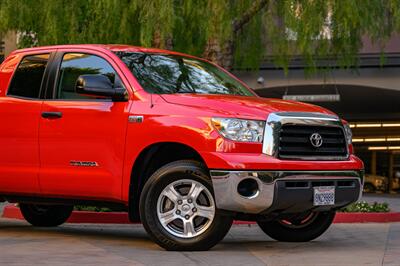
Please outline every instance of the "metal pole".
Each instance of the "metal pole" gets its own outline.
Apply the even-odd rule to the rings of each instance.
[[[371,156],[371,173],[372,175],[376,175],[376,151],[372,151]]]
[[[393,178],[394,170],[393,172],[394,158],[394,154],[392,151],[389,156],[389,162],[388,166],[389,164],[388,175],[388,183],[389,181],[388,189],[389,194],[392,190],[393,182]]]

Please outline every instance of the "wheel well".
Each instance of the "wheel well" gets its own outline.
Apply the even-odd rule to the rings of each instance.
[[[192,148],[184,144],[171,142],[164,142],[151,145],[143,150],[136,159],[132,168],[129,192],[129,217],[132,222],[136,222],[140,221],[139,212],[139,206],[140,194],[144,185],[151,175],[162,166],[174,161],[181,160],[194,160],[202,163],[206,165],[204,161],[198,152]]]

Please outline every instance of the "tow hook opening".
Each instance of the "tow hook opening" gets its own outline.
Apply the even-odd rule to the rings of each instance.
[[[242,196],[249,199],[258,196],[259,192],[259,188],[258,184],[256,180],[251,178],[246,178],[239,182],[238,186],[237,187],[237,192]]]

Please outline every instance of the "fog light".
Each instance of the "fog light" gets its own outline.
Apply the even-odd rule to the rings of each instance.
[[[259,189],[258,184],[256,180],[249,178],[247,178],[239,182],[237,189],[238,193],[242,196],[248,198],[253,198],[257,196],[259,192]]]

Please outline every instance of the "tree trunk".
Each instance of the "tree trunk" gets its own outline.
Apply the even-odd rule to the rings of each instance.
[[[205,49],[203,55],[203,57],[229,70],[233,68],[234,62],[235,43],[234,40],[240,33],[243,28],[261,9],[267,6],[269,0],[257,0],[252,5],[240,18],[236,18],[232,23],[231,36],[228,40],[222,43],[216,38],[211,38],[207,41]]]
[[[157,48],[161,48],[161,34],[159,30],[155,30],[157,31],[154,31],[152,41],[152,47]]]
[[[227,69],[231,69],[233,65],[233,61],[234,57],[233,55],[234,51],[234,45],[233,41],[231,41],[225,42],[222,46],[220,43],[218,39],[214,38],[208,40],[203,55],[203,57]]]
[[[157,48],[171,50],[173,49],[173,41],[172,36],[168,36],[164,41],[159,30],[157,30],[153,33],[152,46],[152,47]]]

